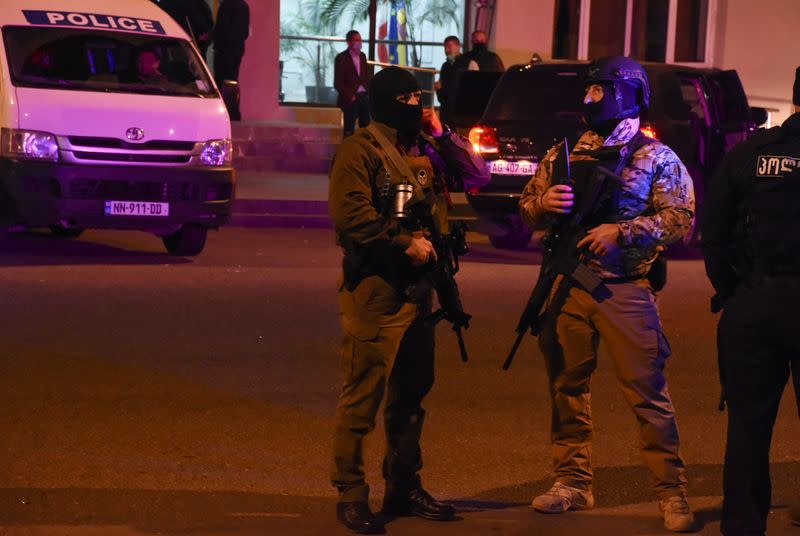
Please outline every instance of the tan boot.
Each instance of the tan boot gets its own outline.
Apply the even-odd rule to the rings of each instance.
[[[593,493],[589,490],[585,490],[569,486],[560,482],[556,482],[548,491],[541,495],[534,498],[532,502],[531,507],[540,512],[556,514],[565,512],[569,510],[585,510],[593,508],[594,504]]]
[[[662,513],[664,518],[664,525],[667,530],[674,532],[688,532],[694,530],[695,524],[695,519],[690,507],[685,497],[681,496],[675,496],[659,501],[659,509]]]

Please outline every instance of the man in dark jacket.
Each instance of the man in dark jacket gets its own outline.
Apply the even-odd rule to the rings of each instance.
[[[475,30],[471,37],[472,48],[466,55],[469,59],[468,70],[474,70],[496,72],[503,72],[505,68],[501,58],[494,52],[488,50],[488,36],[483,30]]]
[[[245,42],[249,36],[250,16],[249,6],[245,0],[222,0],[217,15],[217,23],[213,31],[214,54],[214,74],[217,85],[221,87],[224,80],[238,81],[241,62],[245,51]],[[238,98],[226,101],[231,120],[240,120],[239,99]]]
[[[728,411],[727,441],[723,476],[724,496],[721,530],[725,536],[764,536],[771,504],[771,487],[769,457],[773,429],[782,396],[793,370],[798,407],[800,411],[800,342],[797,336],[796,311],[800,293],[800,204],[800,71],[798,67],[794,91],[795,113],[780,126],[758,133],[736,147],[726,156],[708,187],[701,229],[707,274],[717,294],[712,301],[712,310],[723,309],[717,336],[720,372]],[[792,516],[800,518],[800,511],[795,510]]]
[[[435,86],[440,106],[440,113],[443,123],[452,125],[452,117],[454,102],[455,92],[458,76],[467,67],[464,61],[465,57],[461,53],[461,42],[457,36],[451,35],[444,40],[444,47],[446,56],[446,60],[441,67],[439,80]]]
[[[369,104],[367,91],[371,77],[366,55],[361,51],[362,45],[362,39],[359,32],[352,30],[346,34],[348,48],[336,56],[334,67],[334,86],[338,93],[337,104],[342,110],[344,118],[344,138],[354,133],[357,118],[360,127],[365,127],[370,123]]]
[[[152,0],[158,5],[178,23],[196,42],[204,58],[211,41],[211,34],[214,23],[212,10],[206,0]]]

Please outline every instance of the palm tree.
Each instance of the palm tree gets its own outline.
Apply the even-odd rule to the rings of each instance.
[[[284,40],[281,45],[282,52],[292,54],[292,58],[304,65],[314,78],[314,85],[317,89],[325,87],[325,81],[335,53],[334,44],[327,42],[317,41]],[[297,35],[326,36],[335,35],[336,29],[335,21],[323,17],[324,6],[325,0],[302,0],[298,14],[293,20],[281,23],[280,35]],[[315,100],[320,101],[318,93]]]

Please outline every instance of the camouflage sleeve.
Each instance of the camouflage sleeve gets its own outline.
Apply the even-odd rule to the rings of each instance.
[[[525,187],[523,191],[519,202],[520,212],[522,217],[526,224],[532,228],[543,227],[547,222],[546,220],[547,214],[542,207],[542,197],[552,184],[554,162],[558,155],[564,143],[559,143],[549,150],[540,162],[536,172],[532,178]]]
[[[331,166],[329,185],[329,212],[336,232],[343,242],[363,246],[383,248],[390,246],[395,246],[405,251],[411,243],[411,235],[398,233],[395,225],[379,212],[373,203],[373,190],[372,183],[374,176],[380,169],[380,162],[372,158],[366,145],[355,138],[347,140],[339,146]]]
[[[652,182],[650,192],[650,202],[653,213],[649,215],[641,215],[630,220],[617,222],[621,230],[620,244],[626,247],[650,247],[669,244],[678,241],[690,232],[694,218],[695,204],[692,180],[687,170],[676,154],[668,146],[660,145],[655,148]]]

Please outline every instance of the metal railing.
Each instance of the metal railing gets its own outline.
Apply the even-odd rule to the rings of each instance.
[[[293,40],[321,41],[324,42],[346,42],[346,39],[341,37],[323,36],[306,36],[284,35],[280,35],[280,39]],[[417,41],[403,40],[397,40],[377,39],[373,41],[376,44],[387,44],[430,46],[443,46],[442,42]],[[364,40],[364,42],[369,42],[369,40]]]

